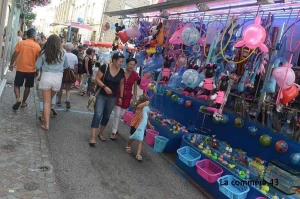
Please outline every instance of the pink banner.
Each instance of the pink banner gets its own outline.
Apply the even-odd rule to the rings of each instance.
[[[71,26],[75,28],[87,29],[88,30],[93,30],[93,27],[81,24],[75,23],[76,22],[71,22]]]

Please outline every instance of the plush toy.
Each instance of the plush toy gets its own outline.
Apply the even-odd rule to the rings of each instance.
[[[198,92],[198,94],[197,98],[200,99],[205,99],[207,100],[214,88],[215,89],[216,87],[213,78],[215,74],[215,69],[217,69],[217,65],[215,64],[207,64],[205,67],[205,78],[199,85],[199,87],[203,87],[204,88],[203,92]]]
[[[119,25],[117,22],[115,25],[116,29],[116,33],[117,33],[125,29],[125,26],[124,25],[120,26]]]
[[[229,77],[225,75],[221,77],[221,81],[219,86],[219,90],[213,95],[209,98],[212,100],[214,100],[214,104],[208,109],[206,110],[213,110],[211,111],[216,112],[220,109],[221,105],[225,102],[223,101],[226,100],[226,92],[229,85]]]
[[[186,96],[190,96],[194,97],[197,92],[195,88],[193,88],[187,87],[181,94]],[[197,71],[198,71],[199,67],[196,63],[196,60],[191,60],[189,63],[187,70],[188,69],[193,69]]]
[[[162,25],[164,24],[160,23],[156,26],[152,26],[150,30],[150,35],[152,36],[152,40],[156,40],[161,28],[164,26]]]
[[[163,84],[167,84],[170,78],[171,74],[171,69],[170,69],[172,65],[172,62],[174,62],[174,59],[172,57],[166,56],[165,59],[162,70],[162,80],[158,83]]]
[[[113,42],[112,47],[112,51],[114,51],[118,50],[119,40],[118,42],[119,38],[120,37],[116,36]]]

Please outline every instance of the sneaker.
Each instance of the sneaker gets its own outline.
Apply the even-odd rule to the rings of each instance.
[[[56,105],[60,107],[61,107],[61,102],[57,102]]]
[[[125,123],[123,119],[121,119],[119,120],[123,123]]]
[[[66,104],[66,108],[69,109],[71,108],[70,101],[68,100],[64,103]]]

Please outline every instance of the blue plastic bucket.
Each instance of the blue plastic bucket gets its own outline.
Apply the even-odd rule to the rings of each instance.
[[[164,150],[169,140],[170,139],[165,138],[167,137],[159,136],[155,136],[154,151],[160,153],[162,153]]]

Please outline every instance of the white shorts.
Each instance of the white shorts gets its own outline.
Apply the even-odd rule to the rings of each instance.
[[[46,72],[42,72],[41,79],[39,83],[39,89],[44,90],[48,90],[50,89],[56,92],[58,92],[60,90],[62,83],[63,73],[58,73]]]

